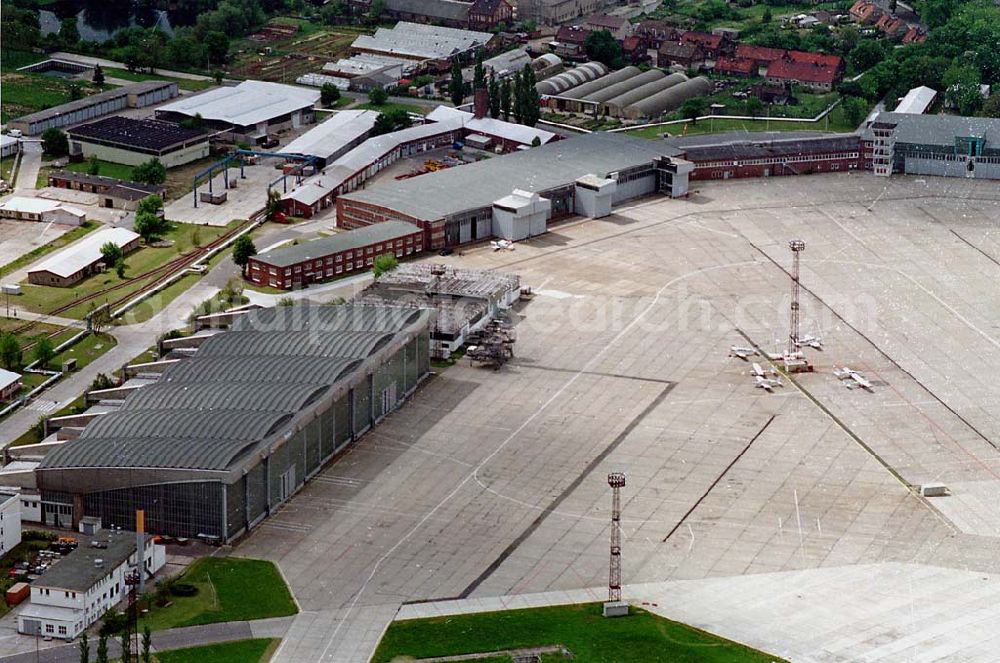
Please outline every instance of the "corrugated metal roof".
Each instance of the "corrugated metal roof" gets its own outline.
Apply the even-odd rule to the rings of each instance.
[[[122,411],[155,409],[196,410],[213,410],[236,409],[249,412],[260,411],[295,411],[328,390],[330,386],[319,386],[308,384],[287,384],[278,389],[257,390],[248,388],[245,383],[214,382],[210,383],[164,383],[153,384],[138,390],[127,398],[121,408]]]
[[[176,87],[178,83],[171,81],[162,81],[157,80],[139,82],[112,89],[23,116],[11,122],[28,124],[67,114],[112,100],[126,97],[131,94],[140,95],[172,86]]]
[[[494,36],[490,33],[465,30],[399,21],[393,28],[378,28],[373,35],[361,35],[352,43],[352,49],[372,51],[387,54],[395,54],[424,59],[443,59],[485,46]]]
[[[284,267],[331,255],[339,252],[372,245],[381,242],[391,241],[421,232],[419,228],[413,224],[401,221],[389,221],[337,233],[331,236],[305,242],[295,245],[276,248],[254,256],[253,260],[277,267]]]
[[[232,331],[214,337],[202,345],[198,352],[199,356],[214,356],[249,355],[257,357],[270,356],[295,356],[365,358],[391,341],[393,334],[388,332],[356,331],[327,332],[307,331],[284,332],[279,334],[263,331]]]
[[[377,111],[363,110],[347,110],[337,112],[331,117],[299,137],[282,149],[282,153],[309,155],[324,159],[328,159],[347,145],[370,132],[379,114]]]
[[[169,368],[161,379],[168,382],[213,382],[217,381],[267,384],[296,382],[308,384],[333,384],[357,365],[357,360],[338,358],[292,357],[246,357],[242,358],[203,356],[196,355]]]
[[[66,278],[102,259],[101,248],[106,243],[111,242],[122,247],[138,238],[138,234],[125,228],[113,227],[103,229],[89,235],[30,269],[28,273],[45,271]]]
[[[427,311],[409,308],[378,306],[297,305],[284,307],[264,308],[239,316],[231,326],[232,332],[249,330],[286,332],[295,331],[384,331],[397,332],[427,316]]]
[[[310,108],[320,99],[320,92],[314,89],[262,81],[248,80],[234,87],[220,87],[198,94],[185,97],[156,109],[158,113],[171,112],[193,117],[198,114],[206,120],[222,121],[237,126],[249,126],[300,110]]]

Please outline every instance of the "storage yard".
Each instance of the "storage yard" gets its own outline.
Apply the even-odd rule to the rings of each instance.
[[[959,179],[874,178],[866,172],[808,177],[698,183],[688,201],[653,199],[621,207],[607,219],[566,223],[510,252],[478,251],[431,261],[514,272],[535,291],[534,301],[516,308],[517,354],[499,374],[460,362],[440,374],[240,545],[239,554],[278,561],[303,609],[274,660],[345,660],[374,641],[401,601],[439,597],[483,597],[603,586],[607,580],[607,472],[621,470],[630,476],[622,497],[625,597],[658,602],[657,611],[798,662],[821,650],[847,660],[895,660],[878,643],[891,641],[902,656],[932,647],[944,658],[989,661],[993,648],[974,626],[997,619],[994,583],[996,514],[985,495],[996,493],[1000,423],[996,385],[994,262],[1000,247],[989,229],[1000,199],[991,183]],[[817,368],[773,395],[753,387],[744,362],[726,356],[731,345],[755,342],[768,350],[787,336],[788,238],[804,239],[802,327],[825,336],[826,349],[809,355]],[[830,371],[845,362],[865,370],[875,383],[874,392],[845,389]],[[910,487],[933,480],[949,485],[949,498],[919,498]]]

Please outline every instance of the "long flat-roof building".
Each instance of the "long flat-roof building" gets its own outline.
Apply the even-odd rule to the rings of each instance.
[[[335,113],[330,117],[294,140],[282,149],[282,153],[316,157],[317,161],[317,168],[322,168],[352,149],[368,138],[379,114],[377,111],[365,110],[343,110]]]
[[[155,158],[168,168],[208,157],[210,152],[208,133],[201,129],[185,128],[173,123],[149,118],[138,119],[122,116],[112,116],[72,128],[67,132],[70,143],[70,154],[87,158],[96,157],[101,160],[121,164],[136,166]]]
[[[5,158],[17,154],[21,148],[21,144],[18,138],[4,134],[0,134],[0,158]]]
[[[80,225],[87,219],[84,211],[56,200],[43,199],[20,196],[14,196],[0,203],[0,218],[47,223],[51,222],[68,225]]]
[[[36,136],[51,128],[61,128],[89,121],[129,108],[142,108],[166,101],[179,95],[177,82],[165,81],[145,81],[124,86],[72,101],[24,116],[13,120],[7,125],[11,128],[18,129],[26,136]]]
[[[466,30],[400,21],[392,28],[378,28],[373,35],[361,35],[352,43],[352,51],[356,53],[371,53],[421,62],[435,60],[450,60],[463,57],[482,49],[488,49],[497,37],[491,33]]]
[[[110,242],[119,247],[125,254],[138,247],[140,235],[128,229],[117,227],[109,227],[92,233],[34,266],[28,270],[28,280],[31,284],[64,287],[72,285],[103,268],[103,257],[101,253],[101,247]]]
[[[21,375],[12,371],[4,369],[0,369],[0,403],[5,402],[9,400],[19,393],[21,386]]]
[[[142,199],[151,196],[165,198],[166,188],[162,186],[144,184],[120,179],[65,170],[57,170],[49,172],[47,183],[50,187],[69,189],[97,194],[99,196],[98,205],[107,208],[135,210]]]
[[[221,133],[221,137],[262,141],[271,133],[291,128],[296,128],[313,122],[313,108],[321,96],[317,89],[261,81],[249,80],[232,87],[220,87],[195,95],[188,96],[156,109],[156,118],[174,121],[200,116],[207,126]]]
[[[596,195],[607,200],[593,209],[603,209],[630,199],[658,192],[674,196],[685,195],[687,178],[691,164],[677,158],[682,152],[667,145],[633,137],[598,132],[503,156],[343,195],[337,199],[337,223],[344,227],[358,227],[390,220],[409,221],[421,227],[426,234],[425,244],[434,249],[503,235],[500,226],[519,228],[525,223],[531,226],[530,234],[536,234],[533,217],[538,211],[534,204],[519,206],[517,210],[496,203],[517,190],[538,194],[548,202],[545,221],[583,212],[584,202]],[[603,185],[595,187],[591,182],[577,182],[586,175],[599,175]],[[610,185],[604,187],[603,180],[613,180]],[[506,214],[514,214],[513,222]]]
[[[371,270],[375,259],[382,255],[392,255],[400,259],[423,251],[423,232],[410,222],[394,221],[341,232],[332,236],[269,250],[251,257],[248,264],[247,276],[253,283],[274,288],[290,289],[316,282],[326,281],[355,272]]]
[[[402,403],[428,373],[430,310],[348,305],[311,306],[299,305],[250,311],[237,316],[230,330],[203,337],[194,355],[169,364],[156,382],[127,395],[119,410],[95,417],[80,434],[49,452],[36,470],[43,505],[69,505],[74,525],[86,516],[99,518],[104,526],[134,527],[134,509],[143,509],[148,532],[230,543],[263,520],[315,475],[327,462]]]

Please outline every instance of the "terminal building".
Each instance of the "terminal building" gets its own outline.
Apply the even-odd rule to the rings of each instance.
[[[208,542],[231,542],[262,521],[335,456],[404,401],[429,372],[429,331],[434,314],[426,309],[343,305],[319,306],[303,305],[252,310],[236,315],[228,331],[209,330],[196,336],[163,341],[166,359],[129,368],[129,374],[145,374],[147,386],[104,390],[88,395],[108,404],[107,413],[94,415],[76,436],[51,448],[34,471],[46,522],[52,513],[69,512],[74,526],[86,516],[99,519],[103,527],[135,528],[135,509],[144,509],[146,529],[149,533],[198,538]]]
[[[683,152],[664,143],[608,133],[593,133],[482,161],[342,195],[336,200],[338,224],[350,229],[392,220],[409,221],[425,232],[425,246],[434,249],[497,237],[517,239],[544,232],[547,222],[578,213],[593,217],[607,216],[614,205],[657,192],[674,197],[685,196],[692,164],[680,158]]]

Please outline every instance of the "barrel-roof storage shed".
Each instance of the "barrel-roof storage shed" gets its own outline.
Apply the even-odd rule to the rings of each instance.
[[[710,94],[714,89],[712,84],[706,77],[698,77],[666,89],[631,105],[623,109],[624,116],[629,119],[654,118],[677,109],[687,100],[693,98]]]
[[[540,95],[546,95],[550,96],[557,95],[571,88],[605,75],[608,71],[606,66],[598,62],[589,62],[564,72],[536,84],[536,89]]]
[[[617,117],[622,117],[625,108],[631,105],[667,89],[685,82],[689,80],[687,76],[681,73],[674,73],[667,76],[656,79],[606,101],[602,106],[602,111],[606,114]]]

